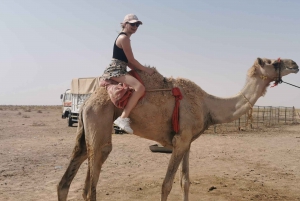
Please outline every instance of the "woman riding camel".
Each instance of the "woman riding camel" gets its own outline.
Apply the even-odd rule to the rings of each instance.
[[[130,39],[131,35],[135,33],[140,25],[143,23],[138,19],[136,15],[132,14],[127,14],[121,24],[122,30],[116,39],[114,44],[113,53],[113,57],[111,62],[104,72],[102,76],[104,80],[110,79],[115,81],[119,83],[124,83],[128,85],[134,89],[134,91],[129,99],[127,104],[124,109],[120,117],[119,117],[114,121],[114,125],[115,124],[128,133],[133,134],[133,131],[130,126],[130,120],[128,117],[131,111],[135,106],[140,98],[141,98],[145,91],[144,87],[138,80],[127,73],[127,66],[132,69],[138,69],[146,72],[151,75],[154,73],[154,69],[146,67],[142,65],[135,59],[131,48]]]

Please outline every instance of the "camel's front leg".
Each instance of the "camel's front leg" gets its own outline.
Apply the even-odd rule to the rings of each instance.
[[[189,197],[189,188],[190,184],[189,173],[189,154],[190,150],[188,150],[186,154],[183,156],[182,163],[182,168],[180,174],[180,183],[183,195],[183,201],[187,201],[189,200],[188,195]]]
[[[169,163],[167,171],[165,178],[163,182],[161,196],[161,201],[167,201],[167,198],[172,188],[174,177],[182,159],[184,155],[188,152],[190,145],[191,141],[185,137],[181,134],[179,135],[175,135],[172,141],[173,146],[173,150]]]

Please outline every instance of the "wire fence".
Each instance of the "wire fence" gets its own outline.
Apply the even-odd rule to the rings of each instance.
[[[214,126],[208,129],[212,129],[214,133],[228,131],[226,132],[234,131],[252,129],[257,129],[265,127],[271,127],[275,125],[282,124],[291,124],[298,123],[300,115],[296,110],[295,107],[283,107],[263,106],[254,106],[251,114],[245,114],[238,119],[232,122],[223,124],[214,125]]]

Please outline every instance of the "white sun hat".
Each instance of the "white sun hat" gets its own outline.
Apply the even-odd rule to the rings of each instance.
[[[127,14],[129,15],[126,15],[123,21],[123,25],[124,24],[128,22],[131,23],[140,22],[141,25],[142,23],[138,18],[136,15],[132,14]]]

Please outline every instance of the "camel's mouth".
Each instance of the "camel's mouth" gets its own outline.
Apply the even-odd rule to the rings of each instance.
[[[292,73],[298,73],[299,71],[299,67],[298,66],[294,66],[292,67],[286,67],[287,70],[292,71]]]
[[[299,71],[299,67],[295,61],[291,60],[287,66],[286,64],[286,69],[292,73],[298,73]]]
[[[281,72],[279,76],[285,76],[292,73],[297,74],[299,71],[299,67],[295,62],[290,65],[285,65],[283,69],[282,68]]]

